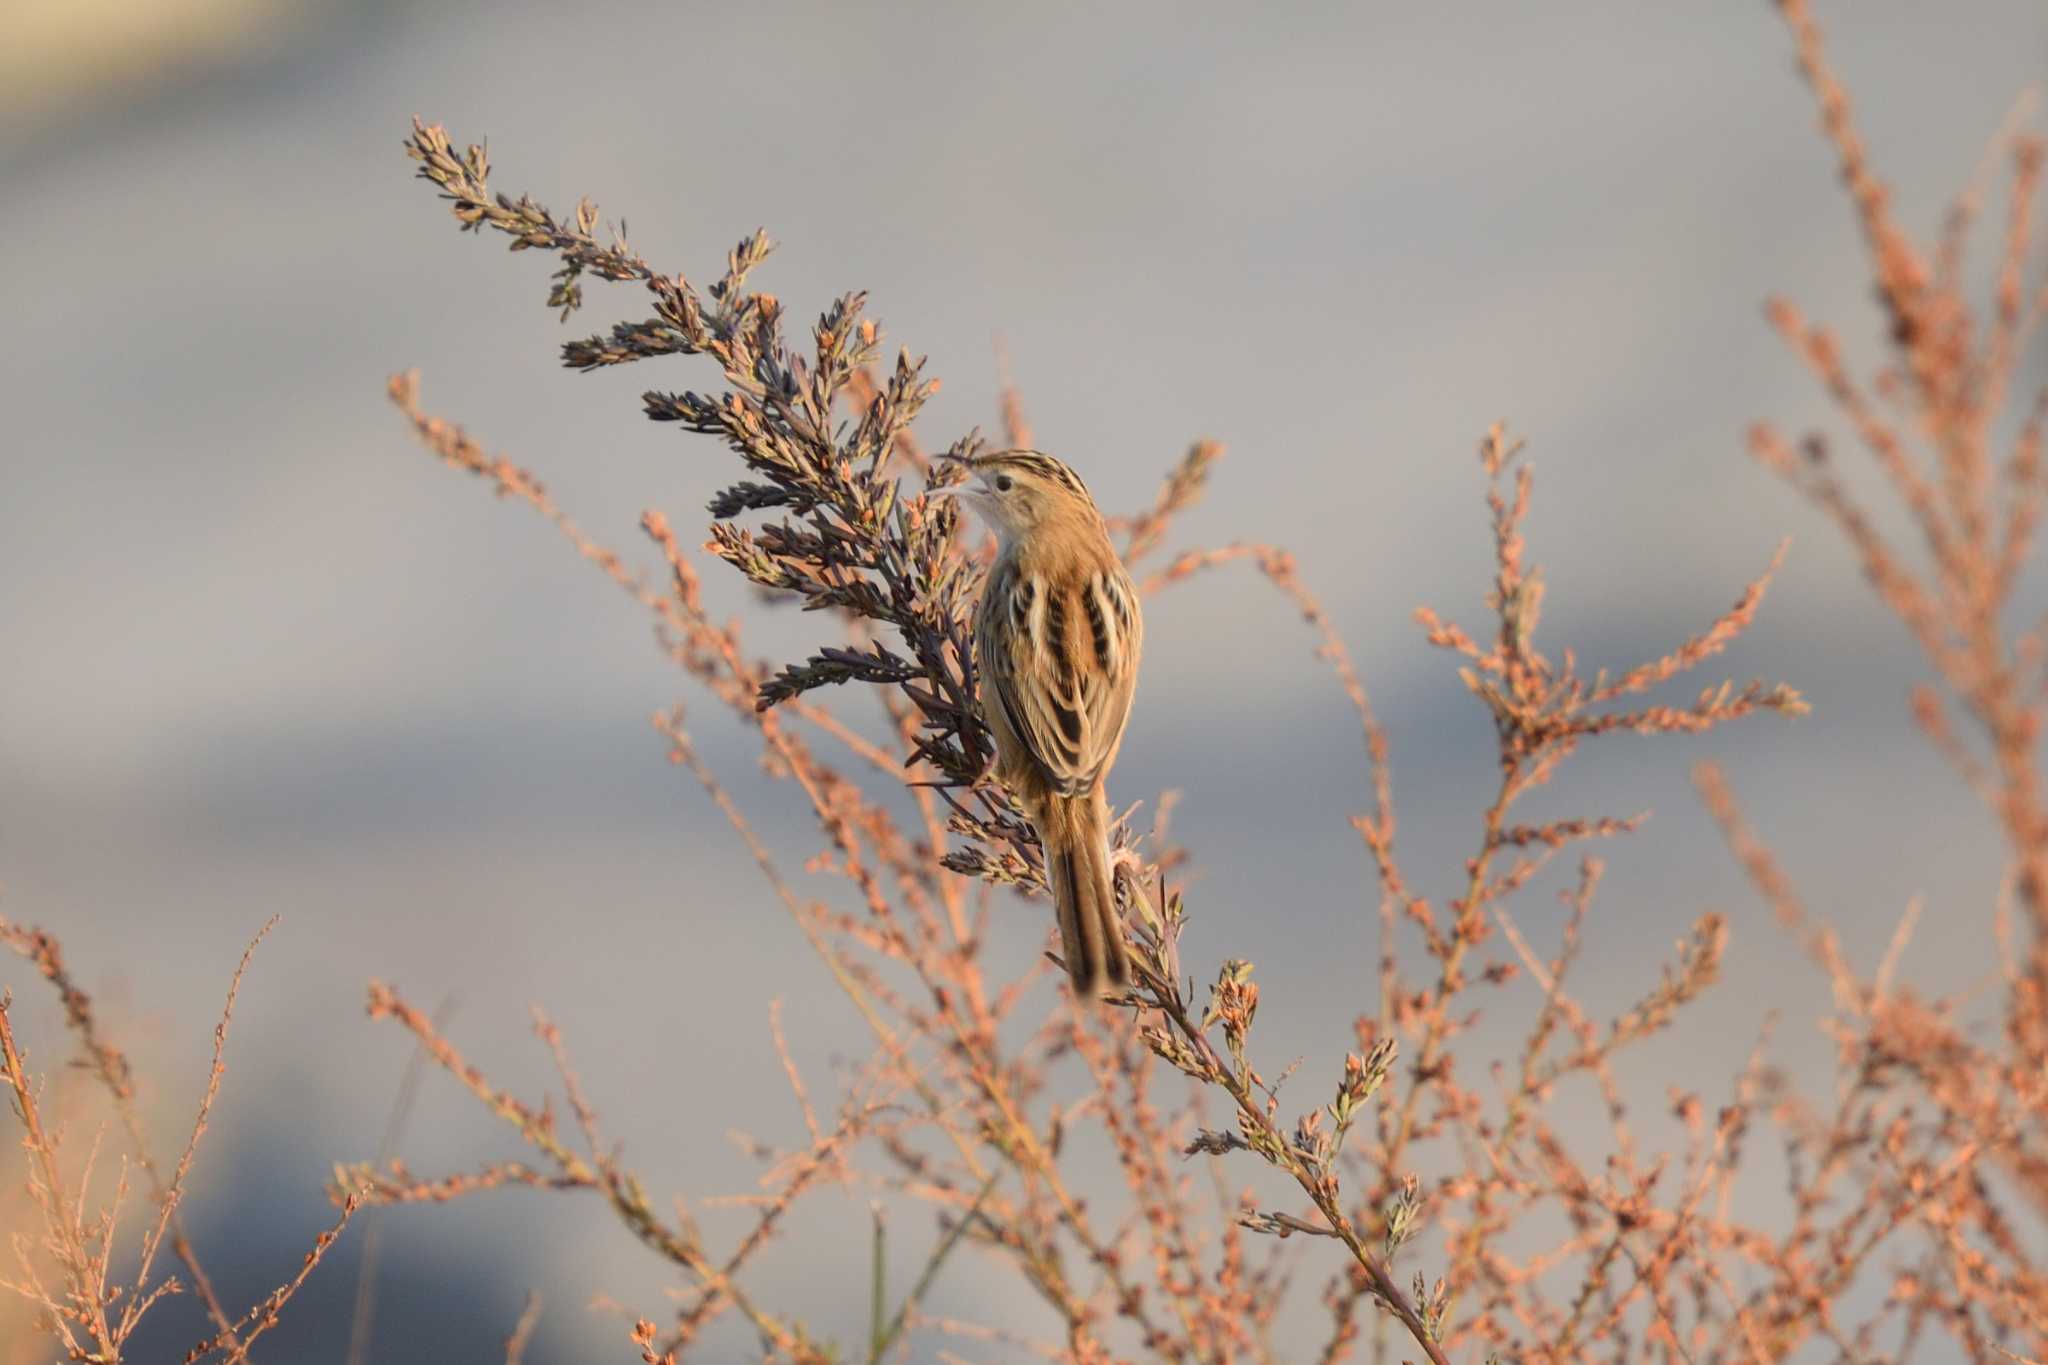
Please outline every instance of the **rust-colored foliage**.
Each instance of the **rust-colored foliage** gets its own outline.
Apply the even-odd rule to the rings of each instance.
[[[1913,692],[1913,719],[1997,822],[2010,856],[1998,983],[1972,1001],[1926,998],[1901,980],[1916,904],[1875,972],[1861,977],[1812,915],[1711,764],[1697,782],[1736,859],[1829,983],[1840,1076],[1831,1094],[1802,1095],[1757,1052],[1718,1102],[1676,1086],[1662,1099],[1687,1136],[1661,1152],[1635,1136],[1615,1058],[1670,1028],[1722,972],[1729,924],[1703,913],[1630,1009],[1601,1020],[1576,998],[1604,864],[1582,852],[1558,943],[1539,949],[1516,917],[1529,882],[1566,848],[1629,834],[1641,817],[1593,813],[1529,823],[1516,809],[1592,739],[1688,734],[1805,703],[1782,683],[1718,681],[1676,704],[1653,694],[1718,654],[1757,617],[1776,559],[1718,616],[1663,656],[1611,674],[1537,643],[1545,587],[1527,546],[1534,480],[1499,425],[1478,446],[1495,558],[1483,631],[1417,611],[1426,643],[1448,652],[1495,745],[1498,772],[1451,900],[1432,902],[1402,862],[1385,736],[1348,652],[1286,551],[1262,543],[1186,549],[1145,570],[1218,466],[1220,446],[1194,442],[1147,509],[1110,523],[1146,594],[1193,589],[1207,570],[1246,560],[1303,616],[1357,713],[1373,783],[1370,808],[1352,819],[1376,870],[1380,958],[1338,1076],[1291,1081],[1257,1054],[1261,989],[1246,951],[1189,932],[1187,854],[1171,841],[1169,793],[1147,829],[1114,829],[1138,985],[1102,1012],[1051,1004],[1044,962],[1001,964],[982,952],[999,888],[1042,889],[1032,830],[986,776],[991,747],[975,716],[970,620],[987,552],[934,500],[979,438],[928,451],[911,425],[936,383],[907,352],[887,364],[860,294],[833,302],[798,345],[782,301],[749,285],[770,244],[749,236],[706,288],[648,265],[583,202],[569,218],[491,190],[486,154],[417,121],[407,150],[464,225],[558,257],[547,304],[568,317],[587,277],[637,287],[649,315],[562,347],[573,369],[701,355],[723,380],[716,392],[648,392],[646,415],[722,441],[748,473],[713,500],[706,551],[770,593],[815,610],[832,634],[806,660],[776,669],[706,613],[694,551],[659,511],[641,523],[662,567],[652,583],[570,521],[535,476],[421,407],[416,374],[394,377],[389,393],[430,453],[544,517],[653,617],[662,646],[724,716],[759,736],[762,764],[821,840],[808,869],[844,883],[835,901],[786,873],[674,711],[655,720],[672,759],[701,784],[871,1036],[827,1113],[770,1022],[805,1131],[787,1147],[767,1145],[750,1228],[713,1247],[680,1202],[666,1211],[609,1144],[554,1024],[535,1014],[575,1127],[484,1077],[433,1019],[381,982],[368,1003],[522,1138],[532,1157],[431,1176],[396,1161],[337,1167],[338,1204],[440,1203],[508,1185],[595,1194],[686,1286],[662,1321],[636,1317],[629,1341],[649,1365],[701,1355],[707,1327],[737,1314],[771,1360],[885,1359],[950,1345],[1068,1361],[1273,1359],[1280,1313],[1297,1333],[1311,1279],[1324,1317],[1318,1360],[1739,1361],[2043,1357],[2048,1345],[2048,818],[2037,750],[2048,684],[2048,627],[2004,624],[2040,520],[2045,394],[2011,395],[2048,294],[2026,278],[2043,144],[2011,137],[2010,197],[1989,310],[1967,299],[1964,246],[1985,194],[1971,186],[1930,251],[1896,224],[1802,0],[1781,3],[1859,218],[1888,325],[1886,364],[1867,382],[1852,375],[1836,338],[1779,301],[1769,317],[1824,387],[1920,543],[1894,544],[1836,470],[1828,441],[1756,427],[1751,448],[1841,527],[1880,596],[1923,648],[1935,681]],[[797,1200],[834,1184],[888,1192],[890,1211],[928,1207],[940,1230],[914,1281],[887,1293],[881,1205],[871,1254],[844,1267],[874,1284],[869,1333],[835,1343],[747,1285]],[[26,1293],[76,1358],[115,1359],[133,1317],[167,1289],[144,1269],[119,1309],[105,1291],[107,1228],[85,1217],[1,1009],[7,1067],[49,1242],[20,1252]],[[1046,1311],[1041,1337],[928,1313],[927,1291],[963,1249],[995,1259]],[[305,1274],[237,1320],[215,1302],[174,1219],[190,1152],[168,1179],[144,1158],[166,1235],[202,1290],[217,1333],[198,1349],[238,1361]],[[56,987],[88,1063],[122,1106],[133,1086],[47,937],[0,926]],[[1737,1216],[1730,1195],[1757,1141],[1781,1144],[1789,1186],[1775,1222]],[[1123,1202],[1080,1196],[1066,1152],[1081,1127],[1097,1131],[1122,1173]],[[1511,1055],[1479,1056],[1469,1032],[1480,1007],[1527,1017]],[[1600,1096],[1610,1131],[1588,1150],[1557,1095],[1571,1081]],[[1290,1207],[1262,1207],[1231,1183],[1246,1160],[1291,1180]],[[1029,442],[1024,404],[1006,379],[1000,421],[1013,444]],[[849,686],[879,700],[886,724],[859,725],[841,705]],[[533,1329],[535,1299],[505,1345],[516,1361]]]

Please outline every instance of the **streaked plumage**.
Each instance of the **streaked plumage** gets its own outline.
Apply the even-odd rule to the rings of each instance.
[[[1017,799],[1040,837],[1068,970],[1078,997],[1091,998],[1127,987],[1131,973],[1115,903],[1104,781],[1120,746],[1135,690],[1144,634],[1137,593],[1085,488],[1066,465],[1036,451],[1008,451],[970,461],[968,483],[957,491],[995,530],[1000,545],[977,612],[976,647],[981,713],[997,744],[997,776]]]

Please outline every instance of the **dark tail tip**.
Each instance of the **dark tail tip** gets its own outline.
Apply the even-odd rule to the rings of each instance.
[[[1113,878],[1105,840],[1085,840],[1049,859],[1049,870],[1062,940],[1062,950],[1076,999],[1090,1001],[1121,994],[1131,983],[1130,962],[1116,908]]]

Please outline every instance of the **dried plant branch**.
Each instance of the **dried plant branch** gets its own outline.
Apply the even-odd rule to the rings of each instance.
[[[40,1244],[63,1278],[61,1291],[46,1283],[29,1237],[17,1233],[12,1248],[18,1276],[0,1280],[1,1286],[41,1309],[45,1328],[73,1358],[116,1365],[125,1358],[128,1343],[151,1310],[186,1287],[176,1276],[156,1274],[156,1261],[167,1239],[176,1247],[183,1239],[175,1231],[189,1176],[224,1079],[226,1043],[242,981],[257,947],[278,921],[273,916],[247,945],[232,975],[214,1035],[214,1049],[206,1085],[186,1144],[167,1180],[148,1158],[134,1107],[134,1077],[124,1055],[103,1039],[88,1000],[64,968],[61,948],[51,935],[0,923],[0,933],[57,986],[68,1024],[86,1046],[88,1062],[132,1136],[155,1195],[155,1216],[143,1228],[131,1268],[116,1276],[116,1238],[128,1189],[125,1165],[101,1208],[90,1212],[99,1142],[97,1136],[69,1183],[64,1179],[61,1129],[47,1124],[9,1016],[10,996],[0,991],[0,1058],[32,1165],[26,1185],[45,1232]],[[204,1305],[217,1330],[192,1357],[216,1354],[228,1362],[248,1362],[251,1344],[268,1329],[323,1255],[333,1235],[325,1233],[295,1279],[240,1319],[229,1318],[208,1286]],[[177,1253],[192,1267],[197,1261],[187,1248]]]
[[[1728,679],[1675,699],[1658,692],[1720,654],[1755,623],[1785,546],[1719,616],[1657,658],[1590,672],[1541,633],[1546,587],[1529,545],[1535,476],[1499,425],[1479,445],[1493,561],[1484,628],[1416,613],[1490,732],[1496,766],[1464,857],[1447,870],[1399,857],[1389,742],[1337,625],[1281,547],[1249,541],[1174,551],[1168,542],[1219,467],[1220,445],[1192,442],[1148,507],[1110,521],[1130,562],[1157,555],[1143,591],[1198,590],[1208,568],[1254,566],[1307,622],[1362,727],[1370,798],[1354,818],[1376,880],[1377,998],[1359,997],[1340,1074],[1302,1106],[1252,1043],[1262,990],[1247,959],[1191,970],[1190,851],[1169,842],[1169,795],[1142,832],[1126,810],[1112,831],[1138,985],[1110,1012],[1045,1007],[1045,961],[1000,963],[986,949],[1003,890],[1043,892],[1043,854],[989,769],[969,622],[989,557],[938,500],[979,434],[929,448],[911,426],[938,384],[907,351],[889,357],[861,293],[841,295],[809,325],[753,282],[771,251],[764,233],[743,237],[705,285],[651,266],[584,201],[569,215],[491,190],[487,155],[417,121],[406,149],[463,227],[554,258],[546,304],[566,319],[592,280],[627,286],[627,319],[560,347],[575,371],[701,356],[713,388],[643,394],[646,416],[719,441],[744,468],[710,503],[705,550],[755,586],[761,611],[800,604],[819,636],[795,662],[765,664],[706,610],[693,536],[657,508],[642,515],[650,574],[575,525],[533,473],[421,408],[416,375],[394,377],[390,396],[432,456],[541,516],[640,607],[710,719],[758,738],[761,770],[812,829],[812,857],[783,864],[780,826],[756,825],[674,707],[655,719],[672,759],[696,780],[872,1039],[829,1080],[804,1068],[777,1006],[766,1025],[794,1103],[785,1132],[738,1139],[762,1167],[754,1187],[694,1202],[747,1211],[729,1244],[712,1250],[685,1203],[661,1213],[611,1145],[552,1022],[533,1015],[574,1128],[484,1077],[428,1018],[381,984],[369,1001],[523,1141],[529,1156],[422,1178],[393,1155],[335,1171],[341,1216],[296,1277],[238,1319],[221,1308],[183,1234],[177,1206],[220,1084],[232,985],[206,1095],[182,1159],[166,1174],[146,1152],[129,1071],[48,937],[0,921],[0,937],[47,978],[155,1196],[132,1285],[110,1274],[126,1173],[95,1195],[98,1142],[69,1147],[0,1007],[0,1051],[25,1145],[28,1222],[6,1280],[69,1355],[113,1361],[140,1315],[180,1286],[153,1268],[168,1241],[203,1294],[214,1332],[192,1355],[242,1361],[362,1203],[441,1203],[502,1187],[597,1192],[631,1235],[688,1277],[665,1325],[637,1318],[629,1337],[649,1365],[705,1354],[713,1323],[741,1317],[770,1361],[881,1360],[949,1342],[1050,1360],[1279,1361],[1301,1273],[1321,1278],[1320,1360],[1729,1361],[2037,1358],[2048,1351],[2048,1147],[2048,798],[2038,758],[2048,696],[2048,622],[2015,629],[2042,517],[2048,389],[2015,396],[2048,303],[2035,261],[2047,155],[2022,104],[1927,243],[1905,230],[1804,0],[1779,2],[1867,250],[1888,352],[1870,374],[1831,328],[1777,299],[1767,317],[1834,407],[1839,437],[1754,428],[1749,449],[1831,521],[1926,661],[1910,715],[2003,838],[1997,970],[1953,997],[1915,987],[1914,929],[1973,908],[1916,897],[1871,951],[1818,914],[1710,762],[1695,780],[1734,857],[1824,980],[1819,1023],[1835,1052],[1834,1086],[1812,1093],[1766,1061],[1770,1015],[1744,1068],[1723,1082],[1681,1075],[1655,1100],[1673,1126],[1648,1125],[1620,1054],[1679,1031],[1729,962],[1730,918],[1698,910],[1663,974],[1595,1009],[1589,982],[1613,970],[1598,858],[1562,875],[1558,853],[1641,825],[1613,795],[1531,816],[1525,804],[1594,736],[1699,734],[1762,712],[1799,716],[1806,702],[1782,683]],[[834,1187],[874,1199],[868,1324],[851,1348],[823,1341],[750,1290],[799,1203]],[[924,1312],[940,1273],[971,1252],[1036,1298],[1040,1322],[1003,1330]],[[892,1303],[887,1263],[900,1209],[928,1209],[937,1230],[906,1292]],[[1013,446],[1034,441],[1025,402],[1000,351],[999,429]],[[1760,1142],[1776,1143],[1782,1199],[1738,1198]],[[1108,1155],[1121,1185],[1107,1194],[1080,1181],[1076,1150]],[[1248,1158],[1287,1178],[1286,1196],[1229,1186]],[[1493,1057],[1473,1029],[1483,1011],[1520,1029]],[[520,1361],[539,1315],[532,1297],[503,1348]],[[1989,219],[1990,271],[1970,269],[1972,226]],[[1525,897],[1560,880],[1561,914],[1532,915]],[[1868,469],[1838,469],[1838,443],[1863,449]]]
[[[980,1223],[1068,1325],[1068,1350],[1085,1360],[1102,1350],[1052,1248],[1073,1239],[1102,1270],[1119,1314],[1139,1323],[1146,1349],[1175,1360],[1234,1331],[1172,1292],[1182,1331],[1168,1332],[1060,1177],[1054,1150],[1017,1102],[1020,1059],[1000,1058],[991,1028],[1016,1006],[1015,987],[991,997],[971,956],[957,896],[932,865],[1030,890],[1041,882],[1035,841],[985,777],[989,745],[976,717],[967,623],[982,559],[959,539],[950,509],[901,490],[883,460],[900,452],[929,492],[952,477],[950,464],[926,459],[906,433],[930,386],[907,355],[886,384],[868,376],[879,332],[848,294],[818,319],[807,356],[784,342],[782,303],[746,286],[768,249],[757,233],[730,253],[725,275],[705,293],[647,266],[618,239],[600,245],[588,204],[568,223],[531,200],[492,196],[481,151],[457,155],[441,130],[419,123],[408,149],[468,228],[491,228],[564,260],[561,282],[589,273],[652,293],[656,317],[565,348],[564,361],[577,369],[675,354],[711,356],[729,387],[720,395],[648,393],[648,416],[721,438],[756,477],[713,499],[710,550],[754,582],[840,617],[855,643],[828,645],[764,683],[748,669],[728,628],[713,632],[695,608],[696,579],[663,515],[643,519],[669,565],[675,590],[656,605],[680,662],[728,708],[751,694],[775,765],[800,786],[865,914],[847,917],[796,895],[673,718],[662,724],[673,746],[750,846],[770,884],[875,1033],[883,1065],[903,1075],[974,1186],[991,1190],[1003,1166],[988,1167],[948,1111],[965,1101],[979,1134],[1021,1178],[1021,1203],[987,1209]],[[1182,896],[1140,854],[1129,855],[1141,987],[1128,999],[1149,1052],[1232,1101],[1238,1132],[1199,1134],[1193,1148],[1219,1155],[1247,1149],[1294,1178],[1323,1221],[1281,1211],[1245,1214],[1238,1225],[1258,1232],[1314,1232],[1343,1242],[1357,1269],[1354,1292],[1372,1296],[1433,1361],[1442,1350],[1449,1324],[1450,1286],[1400,1286],[1388,1262],[1422,1219],[1422,1189],[1405,1169],[1412,1141],[1439,1131],[1420,1106],[1426,1093],[1461,1104],[1446,1064],[1469,954],[1503,906],[1565,843],[1628,832],[1641,818],[1577,817],[1530,825],[1507,819],[1516,799],[1548,780],[1581,740],[1601,733],[1697,732],[1760,710],[1803,711],[1797,692],[1763,684],[1712,687],[1690,706],[1610,709],[1715,655],[1754,620],[1770,570],[1711,626],[1667,655],[1616,676],[1579,677],[1569,652],[1560,667],[1534,648],[1542,580],[1523,560],[1531,480],[1498,428],[1482,448],[1496,543],[1496,644],[1483,651],[1457,628],[1425,614],[1431,640],[1468,657],[1467,684],[1487,705],[1500,743],[1503,775],[1447,930],[1395,864],[1385,740],[1344,646],[1284,551],[1259,545],[1182,555],[1144,585],[1152,592],[1212,565],[1247,557],[1304,612],[1360,715],[1373,772],[1374,810],[1359,821],[1383,888],[1382,1020],[1366,1026],[1333,1103],[1282,1130],[1276,1088],[1252,1064],[1246,1044],[1258,996],[1248,963],[1226,962],[1198,1020],[1181,983]],[[930,844],[922,859],[884,807],[771,724],[772,708],[804,705],[818,688],[853,682],[882,688],[907,767],[933,770],[938,783],[915,789]],[[1611,1086],[1608,1058],[1619,1047],[1663,1029],[1715,974],[1725,932],[1710,918],[1674,973],[1608,1030],[1537,1072],[1524,1093],[1542,1093],[1562,1074],[1592,1070]],[[1185,1222],[1132,1131],[1108,1119],[1135,1193],[1152,1210],[1162,1288],[1190,1255]],[[1198,443],[1173,473],[1151,511],[1123,523],[1131,559],[1149,552],[1199,491],[1221,448]],[[418,412],[410,383],[393,390],[430,446],[553,514],[522,477],[446,438],[451,429]],[[1397,1030],[1420,1048],[1401,1102],[1382,1111],[1376,1144],[1347,1145],[1349,1129],[1391,1067]],[[1440,966],[1433,990],[1402,987],[1390,942],[1402,916],[1416,924]],[[1085,1032],[1073,1038],[1101,1085],[1143,1093],[1143,1056],[1114,1065]],[[925,1155],[898,1144],[890,1150],[917,1188],[950,1200],[966,1197]],[[914,974],[934,1005],[916,1006],[877,970],[885,962]],[[1344,1160],[1361,1160],[1372,1175],[1356,1206],[1346,1203],[1339,1171]],[[1660,1272],[1638,1272],[1667,1326],[1671,1303]],[[815,1145],[819,1127],[777,1030],[778,1042]],[[760,510],[785,518],[751,531],[724,520]],[[1006,380],[1008,432],[1026,431],[1020,400]],[[936,1075],[911,1059],[923,1041],[939,1044]],[[858,424],[836,427],[833,412],[850,402]],[[644,1348],[678,1349],[691,1332]],[[934,794],[953,810],[941,828]]]
[[[528,1291],[521,1313],[505,1343],[504,1365],[523,1365],[526,1350],[538,1325],[543,1300],[537,1291]]]
[[[202,1341],[190,1349],[184,1358],[185,1365],[191,1365],[216,1355],[227,1365],[248,1361],[248,1350],[255,1340],[280,1321],[282,1310],[296,1294],[335,1243],[360,1205],[360,1195],[349,1194],[340,1201],[341,1211],[335,1222],[317,1236],[298,1273],[279,1287],[235,1322],[233,1329]]]
[[[172,1247],[215,1327],[222,1332],[231,1331],[231,1322],[199,1258],[170,1187],[153,1156],[136,1108],[133,1071],[125,1055],[103,1037],[89,996],[78,986],[66,967],[58,940],[41,929],[15,925],[0,916],[0,941],[32,963],[58,993],[69,1028],[73,1031],[96,1079],[107,1092],[130,1143],[130,1149],[158,1207],[170,1207],[169,1231]]]

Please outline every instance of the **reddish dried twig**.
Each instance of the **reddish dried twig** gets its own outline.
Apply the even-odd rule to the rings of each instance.
[[[1517,819],[1517,806],[1596,735],[1696,734],[1765,710],[1797,716],[1805,701],[1782,684],[1724,682],[1677,703],[1650,694],[1722,651],[1753,623],[1784,548],[1721,616],[1659,658],[1592,674],[1537,643],[1545,588],[1526,541],[1534,477],[1500,427],[1481,444],[1495,560],[1483,638],[1424,610],[1428,641],[1452,653],[1495,741],[1499,772],[1452,900],[1433,905],[1396,864],[1387,745],[1341,639],[1283,551],[1257,544],[1183,553],[1145,581],[1152,592],[1233,559],[1249,559],[1304,613],[1361,719],[1372,773],[1372,809],[1355,819],[1380,880],[1380,998],[1326,1103],[1288,1118],[1249,1044],[1260,995],[1249,962],[1225,961],[1199,1010],[1183,962],[1183,855],[1118,830],[1141,986],[1126,1000],[1139,1031],[1112,1039],[1096,1021],[1017,1017],[1038,968],[995,982],[978,956],[993,886],[1039,887],[1036,841],[989,783],[966,623],[984,558],[926,493],[956,476],[909,435],[931,383],[907,354],[885,374],[860,295],[829,306],[803,349],[787,340],[784,304],[747,283],[768,252],[759,234],[741,241],[707,290],[649,267],[582,205],[572,220],[487,190],[485,157],[420,124],[410,150],[465,224],[558,256],[551,305],[576,307],[585,274],[644,290],[654,315],[563,348],[577,369],[696,354],[717,365],[723,392],[647,394],[647,415],[723,441],[753,476],[714,499],[710,551],[755,583],[839,623],[842,637],[774,675],[745,658],[735,629],[705,620],[694,565],[666,515],[642,522],[669,569],[668,592],[634,587],[684,670],[760,737],[769,776],[792,784],[822,840],[807,870],[837,885],[836,899],[786,875],[673,713],[658,723],[876,1038],[864,1080],[904,1096],[905,1117],[866,1127],[883,1167],[863,1170],[840,1140],[860,1108],[850,1087],[836,1127],[824,1124],[773,1020],[807,1140],[775,1156],[758,1226],[726,1265],[750,1256],[794,1193],[829,1174],[933,1205],[954,1238],[999,1256],[1055,1314],[1062,1339],[1021,1349],[1086,1362],[1111,1356],[1117,1319],[1147,1357],[1186,1361],[1261,1351],[1285,1273],[1248,1267],[1248,1234],[1337,1240],[1349,1258],[1327,1290],[1330,1362],[1359,1349],[1363,1300],[1383,1307],[1374,1352],[1389,1358],[1388,1325],[1432,1360],[1496,1348],[1520,1360],[1779,1359],[1818,1339],[1849,1359],[1871,1356],[1881,1331],[1946,1332],[1973,1357],[2037,1329],[2026,1305],[2041,1280],[1977,1167],[1991,1162],[2022,1199],[2048,1201],[2048,1167],[2027,1137],[2045,1088],[2024,1069],[2045,1037],[2034,1004],[2012,1010],[2008,1053],[1973,1040],[1948,1002],[1922,1002],[1900,983],[1904,929],[1870,979],[1857,976],[1723,798],[1715,810],[1740,856],[1834,981],[1843,1083],[1832,1107],[1807,1104],[1755,1057],[1715,1113],[1694,1088],[1666,1096],[1686,1145],[1660,1153],[1636,1133],[1615,1056],[1674,1024],[1722,969],[1729,923],[1701,914],[1662,979],[1603,1022],[1566,985],[1588,948],[1598,862],[1585,861],[1554,956],[1524,935],[1513,905],[1568,844],[1629,833],[1642,818],[1573,814]],[[2034,316],[2018,268],[2033,222],[2020,202],[2008,214],[1997,298],[1983,329],[1951,295],[1965,206],[1933,263],[1899,229],[1801,3],[1785,7],[1858,212],[1901,359],[1895,373],[1856,380],[1834,336],[1780,305],[1773,320],[1835,400],[1928,547],[1928,566],[1907,565],[1828,468],[1825,447],[1758,432],[1753,446],[1839,521],[1880,591],[1921,642],[1957,701],[1921,707],[1923,725],[2012,833],[2016,906],[2034,911],[2048,825],[2027,751],[2048,679],[2048,630],[1999,642],[1997,621],[2040,519],[2042,403],[2002,464],[1982,438]],[[1269,1209],[1223,1197],[1226,1219],[1199,1218],[1165,1148],[1206,1153],[1218,1168],[1249,1153],[1291,1177],[1308,1207]],[[1537,984],[1526,1042],[1490,1098],[1471,1082],[1475,987]],[[1754,1227],[1733,1216],[1732,1190],[1751,1141],[1767,1126],[1786,1142],[1793,1203],[1786,1227]],[[1062,1166],[1070,1133],[1094,1125],[1116,1155],[1131,1207],[1121,1219],[1079,1200]],[[1217,450],[1193,446],[1148,513],[1115,520],[1133,560],[1154,551],[1208,474]],[[1229,1101],[1235,1129],[1168,1125],[1153,1099],[1155,1059]],[[400,394],[417,430],[441,454],[555,517],[550,504]],[[1864,1323],[1839,1320],[1859,1282],[1910,1237],[1928,1260]],[[676,1328],[634,1331],[650,1362],[686,1349],[729,1277],[702,1280]],[[887,734],[874,738],[814,707],[819,689],[855,683],[876,689]],[[1422,1227],[1445,1232],[1445,1276],[1398,1283],[1393,1260]],[[1556,1116],[1563,1090],[1593,1094],[1609,1121],[1606,1151]],[[1082,1063],[1090,1089],[1044,1113],[1059,1062]],[[805,743],[819,729],[861,764],[841,774]],[[2039,185],[2040,157],[2021,148],[2013,165],[2020,200]],[[1003,429],[1022,444],[1030,428],[1006,375]],[[1396,946],[1412,927],[1427,958],[1417,981]],[[913,774],[912,794],[868,789],[901,768]],[[973,1330],[903,1312],[903,1329]],[[980,879],[979,906],[940,867]],[[1545,1246],[1525,1246],[1529,1226],[1565,1229]],[[1989,742],[1973,745],[1955,715],[1981,723]],[[1496,928],[1512,952],[1486,958]]]
[[[160,1176],[146,1154],[134,1115],[132,1074],[123,1055],[101,1037],[86,997],[64,970],[61,950],[53,937],[0,924],[11,945],[21,949],[58,988],[69,1025],[85,1043],[95,1071],[135,1138],[156,1195],[156,1214],[142,1232],[133,1269],[122,1283],[114,1277],[115,1240],[128,1187],[124,1170],[102,1208],[89,1212],[97,1139],[68,1188],[62,1172],[60,1131],[44,1123],[35,1085],[15,1038],[5,993],[0,993],[0,1054],[26,1150],[34,1162],[27,1188],[44,1226],[43,1246],[64,1276],[61,1293],[43,1284],[28,1237],[18,1234],[12,1249],[20,1276],[0,1284],[43,1310],[45,1328],[74,1358],[116,1365],[146,1315],[161,1301],[184,1290],[176,1276],[157,1276],[155,1265],[166,1239],[172,1240],[187,1181],[225,1076],[225,1045],[242,981],[257,946],[277,922],[273,917],[247,945],[233,973],[215,1033],[208,1079],[187,1142],[168,1179]],[[248,1362],[251,1344],[269,1327],[321,1258],[333,1234],[326,1234],[294,1280],[239,1319],[230,1319],[208,1289],[206,1307],[217,1329],[192,1355],[219,1354],[225,1362]],[[189,1265],[197,1263],[188,1250],[180,1253]]]

